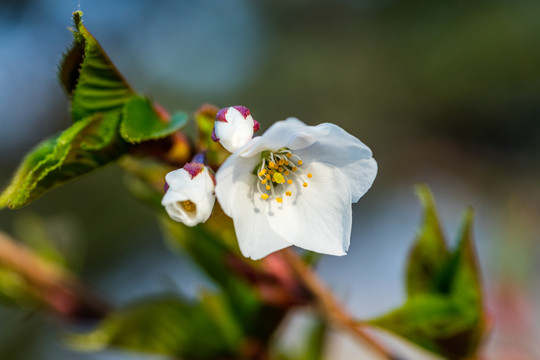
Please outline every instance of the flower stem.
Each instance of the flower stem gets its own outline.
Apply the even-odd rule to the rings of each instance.
[[[359,340],[367,344],[375,351],[381,355],[384,359],[393,360],[397,358],[378,341],[374,338],[361,327],[341,305],[329,290],[324,285],[310,267],[306,265],[298,255],[288,248],[281,252],[301,280],[312,293],[315,299],[325,316],[332,322],[348,331]]]
[[[71,319],[92,319],[101,318],[111,309],[110,305],[68,271],[54,264],[43,259],[24,246],[18,243],[8,235],[0,231],[0,266],[12,271],[22,277],[31,291],[50,309],[59,314]]]

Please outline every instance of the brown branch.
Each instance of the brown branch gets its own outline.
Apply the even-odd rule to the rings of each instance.
[[[393,360],[397,358],[378,341],[374,338],[361,327],[341,305],[329,290],[324,285],[312,269],[308,266],[290,249],[286,249],[281,252],[298,276],[304,283],[307,288],[311,291],[317,302],[321,310],[330,321],[346,330],[350,333],[357,339],[368,344],[374,350],[381,355],[384,359]]]
[[[58,314],[70,319],[90,319],[101,318],[111,309],[110,305],[68,271],[52,263],[47,261],[35,254],[28,248],[18,243],[7,234],[0,232],[0,265],[16,273],[23,278],[44,305]]]

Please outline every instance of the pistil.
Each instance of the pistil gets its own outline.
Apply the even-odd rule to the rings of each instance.
[[[266,200],[273,197],[279,203],[283,203],[283,197],[275,195],[276,191],[280,186],[284,186],[283,193],[288,197],[292,196],[292,192],[287,188],[298,180],[304,188],[309,185],[302,176],[303,172],[300,168],[303,164],[303,160],[297,155],[290,150],[285,148],[275,152],[263,152],[261,162],[255,173],[258,177],[257,188],[262,199]],[[307,178],[312,178],[313,174],[308,173]]]

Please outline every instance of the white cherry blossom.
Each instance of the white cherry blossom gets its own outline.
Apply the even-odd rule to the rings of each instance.
[[[176,221],[181,222],[188,226],[193,226],[206,221],[210,217],[215,201],[215,180],[213,171],[201,163],[192,162],[187,164],[182,168],[168,173],[165,178],[166,182],[166,192],[162,200],[162,204],[171,218]]]
[[[240,249],[244,256],[254,259],[260,259],[273,252],[293,245],[316,252],[333,255],[345,255],[349,247],[352,221],[351,203],[357,202],[370,188],[376,176],[377,166],[370,149],[359,140],[334,124],[326,123],[311,127],[294,117],[273,124],[261,137],[255,137],[226,160],[216,174],[216,196],[225,213],[233,219]]]

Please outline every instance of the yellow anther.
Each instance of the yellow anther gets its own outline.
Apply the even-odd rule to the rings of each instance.
[[[293,153],[288,153],[285,155],[289,158],[291,158],[292,154]]]
[[[269,170],[268,173],[268,174],[272,174],[275,172],[273,170]]]
[[[278,162],[279,165],[283,165],[284,164],[284,160],[282,159],[281,158]]]
[[[271,161],[270,163],[269,161],[269,166],[270,168],[274,168],[275,167],[275,163]]]
[[[271,186],[270,185],[266,185],[266,190],[270,190],[271,188]]]
[[[262,169],[259,173],[258,175],[260,176],[264,176],[266,174],[267,170],[266,169]]]
[[[269,195],[267,194],[261,194],[261,198],[264,200],[268,199],[269,197]]]
[[[265,179],[264,178],[261,182],[261,184],[264,184],[262,185],[266,184],[267,180]]]
[[[284,173],[286,176],[289,175],[289,171],[285,171]]]
[[[287,160],[285,160],[284,163],[284,165],[289,165],[289,161]]]
[[[278,173],[274,173],[273,176],[273,181],[274,181],[279,184],[281,184],[285,182],[285,180],[282,174]]]
[[[307,187],[308,185],[305,181],[303,184],[303,187]]]
[[[287,182],[289,185],[293,183],[293,180],[289,179],[288,178]]]
[[[281,197],[277,197],[276,200],[278,203],[282,203],[283,201],[283,199]]]
[[[284,171],[283,167],[279,167],[278,170],[279,172],[283,172]]]
[[[267,179],[265,180],[270,180],[271,176],[270,178],[270,175],[267,174],[265,178]]]
[[[303,163],[303,161],[302,160],[298,160],[298,165],[302,165]]]
[[[293,167],[292,169],[293,173],[295,171],[297,171],[297,167]]]
[[[308,178],[312,178],[313,174],[312,176],[312,173],[308,173],[307,176]]]
[[[286,194],[286,196],[292,196],[292,193],[289,191],[287,191]]]

